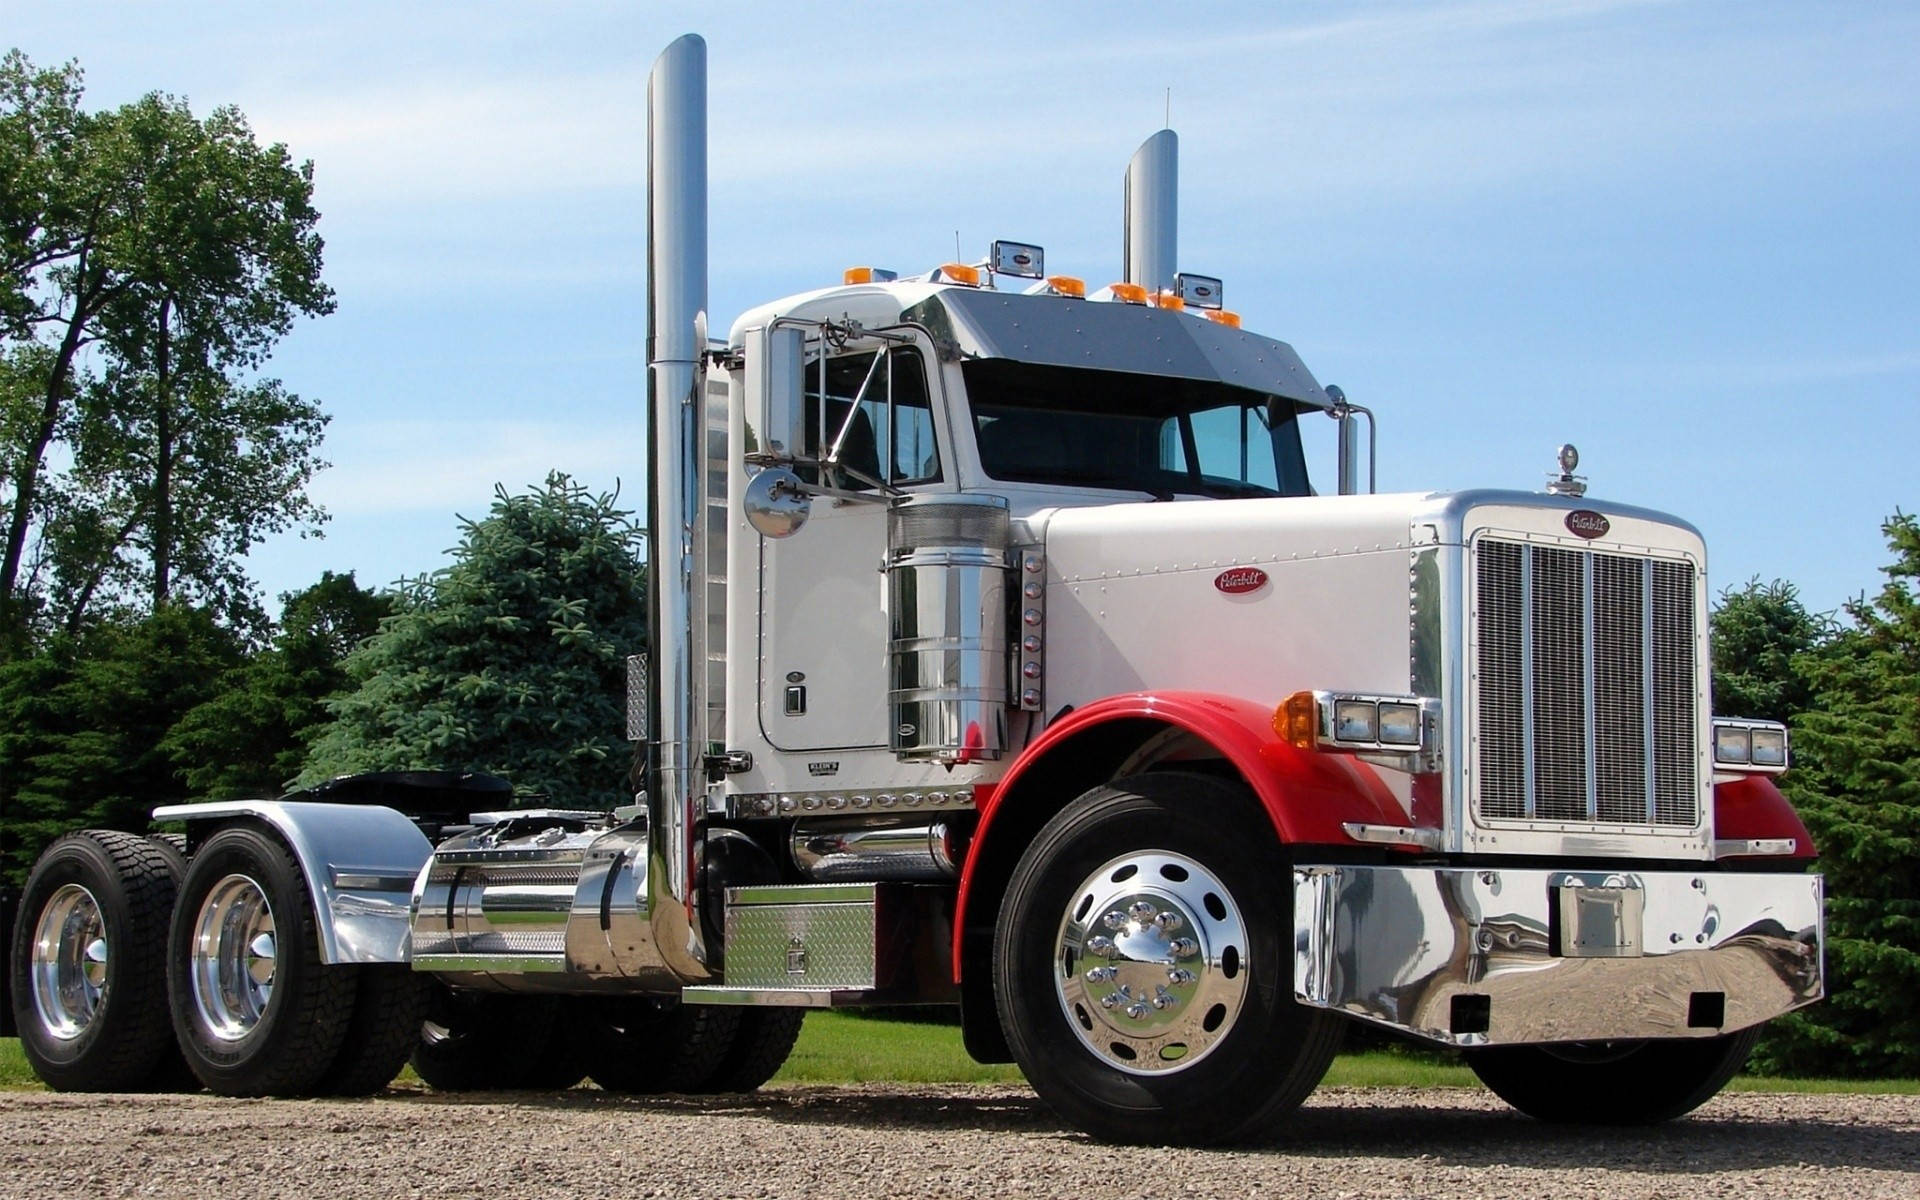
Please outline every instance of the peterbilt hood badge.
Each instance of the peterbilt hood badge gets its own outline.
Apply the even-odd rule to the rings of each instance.
[[[1590,510],[1574,510],[1566,515],[1565,524],[1569,531],[1582,538],[1593,539],[1604,536],[1610,531],[1610,522],[1603,514]]]
[[[1214,580],[1214,586],[1224,594],[1233,595],[1247,594],[1258,590],[1266,585],[1269,579],[1267,573],[1257,568],[1248,567],[1230,569],[1219,574]]]

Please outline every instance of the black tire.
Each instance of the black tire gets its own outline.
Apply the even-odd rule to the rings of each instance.
[[[1270,1133],[1318,1084],[1338,1047],[1344,1027],[1338,1017],[1294,1002],[1290,877],[1251,797],[1243,789],[1207,776],[1156,772],[1093,789],[1071,803],[1041,830],[1014,871],[995,930],[994,980],[998,1013],[1015,1059],[1037,1092],[1064,1119],[1102,1139],[1130,1143],[1207,1144],[1248,1140]]]
[[[705,1093],[737,1093],[754,1091],[770,1080],[786,1062],[801,1032],[807,1009],[770,1007],[742,1009],[739,1025],[727,1054],[717,1069],[694,1090]]]
[[[722,1070],[742,1023],[740,1008],[690,1004],[665,999],[633,998],[600,1002],[597,1017],[585,1029],[590,1078],[605,1091],[632,1094],[700,1091]]]
[[[585,1031],[589,1026],[594,1000],[576,997],[555,997],[552,1001],[556,1010],[555,1020],[545,1043],[524,1076],[521,1086],[531,1090],[568,1090],[587,1078],[589,1048]]]
[[[417,1074],[435,1090],[454,1092],[523,1089],[538,1086],[536,1079],[560,1026],[560,1008],[554,997],[488,993],[454,989],[434,981],[428,993],[425,1020],[419,1027],[411,1061]]]
[[[338,1056],[352,1015],[358,978],[354,966],[331,966],[322,962],[312,903],[298,864],[278,840],[256,828],[241,826],[221,830],[204,843],[189,864],[168,940],[168,988],[174,1031],[190,1069],[210,1090],[226,1096],[310,1095]]]
[[[1466,1060],[1484,1084],[1515,1109],[1544,1122],[1625,1126],[1658,1124],[1687,1114],[1717,1094],[1743,1066],[1761,1035],[1757,1027],[1714,1038],[1656,1040],[1640,1042],[1495,1047],[1469,1052]]]
[[[24,1055],[35,1074],[53,1090],[95,1092],[145,1090],[164,1067],[173,1045],[166,1004],[165,938],[179,883],[171,861],[142,836],[110,831],[86,831],[60,837],[40,856],[26,883],[14,929],[8,968],[12,1009]]]
[[[168,1047],[145,1084],[143,1090],[162,1093],[180,1093],[201,1091],[201,1081],[193,1073],[171,1032],[170,1017]],[[177,889],[184,880],[187,865],[185,835],[176,833],[148,834],[147,842],[166,859]]]
[[[427,1007],[428,978],[416,974],[407,964],[380,964],[349,967],[357,976],[356,992],[345,1036],[337,1057],[313,1090],[317,1096],[368,1096],[385,1088],[406,1065],[418,1042]]]

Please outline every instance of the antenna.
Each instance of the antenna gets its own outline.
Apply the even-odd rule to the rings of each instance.
[[[960,261],[962,253],[960,231],[955,229],[955,262]]]

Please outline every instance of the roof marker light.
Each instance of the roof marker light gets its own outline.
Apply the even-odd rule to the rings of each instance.
[[[895,282],[898,277],[895,271],[880,269],[867,266],[854,266],[846,269],[843,275],[843,283],[847,285]]]
[[[1175,289],[1190,308],[1205,310],[1220,310],[1223,303],[1223,284],[1219,278],[1184,273],[1175,276]]]
[[[1086,285],[1082,279],[1066,276],[1049,276],[1046,282],[1053,292],[1062,296],[1085,299]]]
[[[1182,311],[1185,307],[1185,301],[1181,296],[1172,291],[1161,291],[1153,298],[1153,302],[1157,307],[1174,311]]]
[[[994,273],[1024,278],[1039,279],[1044,277],[1044,251],[1036,245],[997,240],[991,244],[988,260],[989,269]]]
[[[1116,282],[1108,288],[1114,299],[1127,303],[1143,305],[1147,303],[1148,293],[1144,286],[1132,283],[1122,282]]]
[[[980,272],[979,268],[958,263],[946,263],[937,268],[942,281],[977,288],[980,284]]]
[[[1206,318],[1227,327],[1237,329],[1241,328],[1241,316],[1237,313],[1221,309],[1214,309],[1203,312]]]

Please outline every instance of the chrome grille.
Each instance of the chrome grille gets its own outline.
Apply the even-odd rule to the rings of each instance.
[[[1686,562],[1482,537],[1475,548],[1476,623],[1477,806],[1483,819],[1692,827],[1698,816],[1695,569]]]

